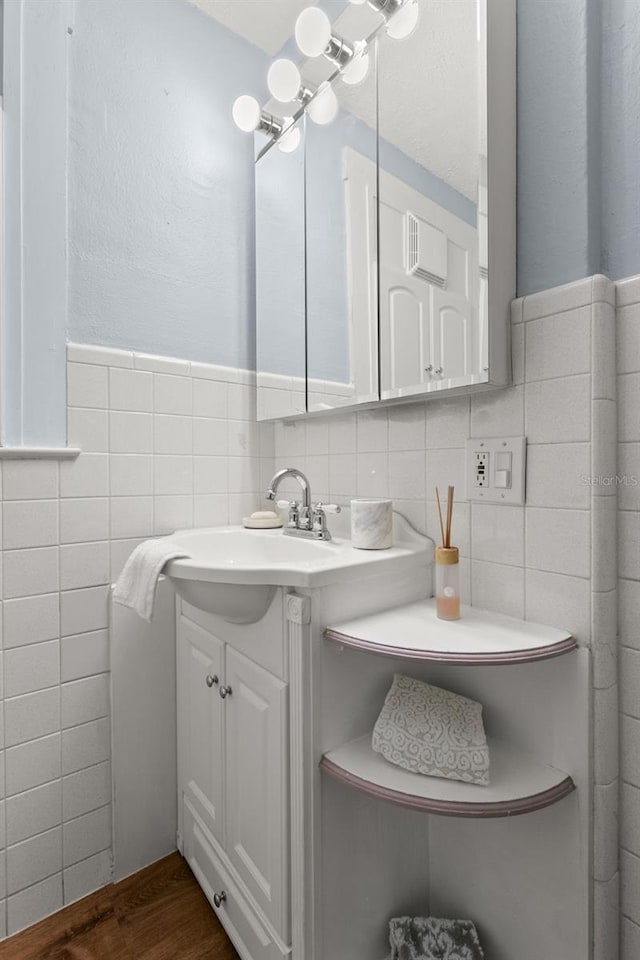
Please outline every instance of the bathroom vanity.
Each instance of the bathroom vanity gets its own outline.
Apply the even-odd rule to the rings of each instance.
[[[298,579],[295,584],[276,583],[266,611],[253,623],[237,623],[186,600],[188,579],[203,561],[174,561],[168,573],[177,589],[179,846],[243,960],[360,960],[387,956],[387,922],[393,915],[433,915],[474,919],[487,956],[500,960],[585,960],[589,955],[589,655],[565,632],[465,608],[461,621],[449,624],[436,620],[431,595],[432,545],[396,517],[396,548],[378,553],[354,551],[342,537],[317,547],[335,551],[323,561],[297,562],[295,571],[263,571],[263,580]],[[484,787],[409,774],[371,752],[370,734],[394,673],[405,673],[481,701],[491,754],[490,786]],[[229,566],[236,581],[253,576],[236,557]],[[338,559],[356,555],[352,570]],[[274,531],[257,535],[294,540]]]

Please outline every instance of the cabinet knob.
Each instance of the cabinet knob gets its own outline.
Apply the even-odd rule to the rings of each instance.
[[[433,371],[433,366],[434,365],[430,364],[426,367],[425,368],[425,372],[430,373]]]
[[[206,683],[209,688],[211,688],[219,683],[219,679],[217,675],[213,675],[209,674],[206,678]]]
[[[435,375],[439,375],[443,373],[443,367],[440,366],[434,370]]]
[[[227,896],[225,891],[221,891],[219,894],[215,893],[213,897],[215,907],[220,908],[223,903],[227,901]]]
[[[221,698],[224,699],[228,696],[231,696],[232,692],[232,688],[229,686],[224,686],[224,685],[220,687],[219,692]]]

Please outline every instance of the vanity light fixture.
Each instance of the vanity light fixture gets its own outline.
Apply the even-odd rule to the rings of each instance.
[[[262,110],[257,100],[249,95],[242,95],[235,100],[232,111],[233,118],[237,127],[244,132],[249,133],[256,131],[260,131],[273,136],[278,136],[285,130],[283,121]]]
[[[368,72],[369,66],[369,55],[366,49],[367,45],[365,40],[357,42],[352,60],[342,69],[341,78],[347,85],[354,85],[358,84],[364,80]]]
[[[296,42],[302,53],[309,57],[316,57],[323,55],[337,66],[341,71],[341,76],[345,83],[352,85],[360,83],[367,75],[369,64],[366,41],[362,40],[352,44],[333,32],[328,16],[319,7],[309,7],[302,11],[296,22],[295,33]]]
[[[308,103],[315,94],[315,90],[303,84],[300,72],[296,64],[288,59],[282,58],[275,61],[268,71],[267,82],[269,90],[274,99],[284,103],[289,103],[293,101],[298,101],[304,104]]]
[[[323,55],[340,67],[346,66],[352,59],[355,53],[354,47],[341,37],[333,32],[330,20],[326,13],[318,7],[313,6],[305,9],[298,16],[295,26],[295,39],[299,49],[307,57],[314,58]]]
[[[286,127],[284,131],[278,139],[278,149],[284,153],[291,153],[295,151],[300,144],[301,134],[299,127],[293,127],[292,125]],[[288,118],[291,122],[292,122],[292,118]]]
[[[292,152],[298,146],[301,137],[300,130],[292,126],[301,111],[306,110],[311,120],[320,125],[328,124],[336,117],[339,108],[338,99],[330,83],[338,75],[347,85],[359,84],[367,76],[369,65],[368,42],[372,39],[350,42],[333,32],[329,16],[317,6],[309,6],[301,12],[295,23],[295,40],[301,52],[311,58],[323,56],[332,62],[338,71],[317,89],[304,86],[298,65],[285,57],[276,60],[269,69],[267,80],[269,90],[273,98],[283,103],[299,102],[301,106],[294,117],[279,118],[262,109],[256,99],[247,95],[239,96],[233,104],[233,119],[240,129],[248,133],[258,131],[271,136],[283,152]],[[367,4],[384,18],[384,25],[389,36],[395,39],[404,39],[412,33],[418,21],[420,11],[417,0],[349,0],[354,5]]]
[[[387,24],[386,29],[387,33],[392,39],[401,40],[408,38],[414,30],[418,22],[420,12],[418,0],[407,0],[402,6],[391,18]]]
[[[311,120],[318,125],[325,125],[331,123],[335,118],[338,112],[339,106],[338,99],[329,81],[327,81],[320,86],[317,93],[307,106],[306,110]]]
[[[273,62],[269,69],[267,76],[267,84],[270,92],[274,98],[281,102],[290,102],[297,99],[301,84],[301,74],[295,63],[289,59],[281,58]]]
[[[405,39],[412,33],[416,26],[419,18],[419,9],[418,0],[349,0],[353,5],[362,5],[366,3],[385,18],[387,34],[393,39]]]

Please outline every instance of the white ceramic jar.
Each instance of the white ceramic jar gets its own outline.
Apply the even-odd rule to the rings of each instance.
[[[372,499],[355,499],[351,501],[351,537],[353,547],[359,549],[389,549],[392,545],[393,522],[392,509],[392,501],[388,499]]]

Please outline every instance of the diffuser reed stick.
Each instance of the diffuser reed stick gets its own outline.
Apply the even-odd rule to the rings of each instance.
[[[442,541],[442,545],[445,546],[445,531],[443,521],[439,491],[436,486],[436,491],[438,510]]]
[[[454,487],[449,484],[447,492],[446,524],[443,520],[442,506],[439,491],[436,486],[436,493],[442,540],[442,546],[436,548],[435,554],[436,568],[436,613],[439,618],[445,620],[457,620],[460,616],[459,554],[458,548],[451,545],[451,536],[453,517]]]
[[[449,484],[447,494],[447,503],[446,526],[443,522],[443,518],[441,506],[441,502],[438,488],[436,486],[436,493],[443,548],[451,548],[451,534],[453,514],[454,487]]]

